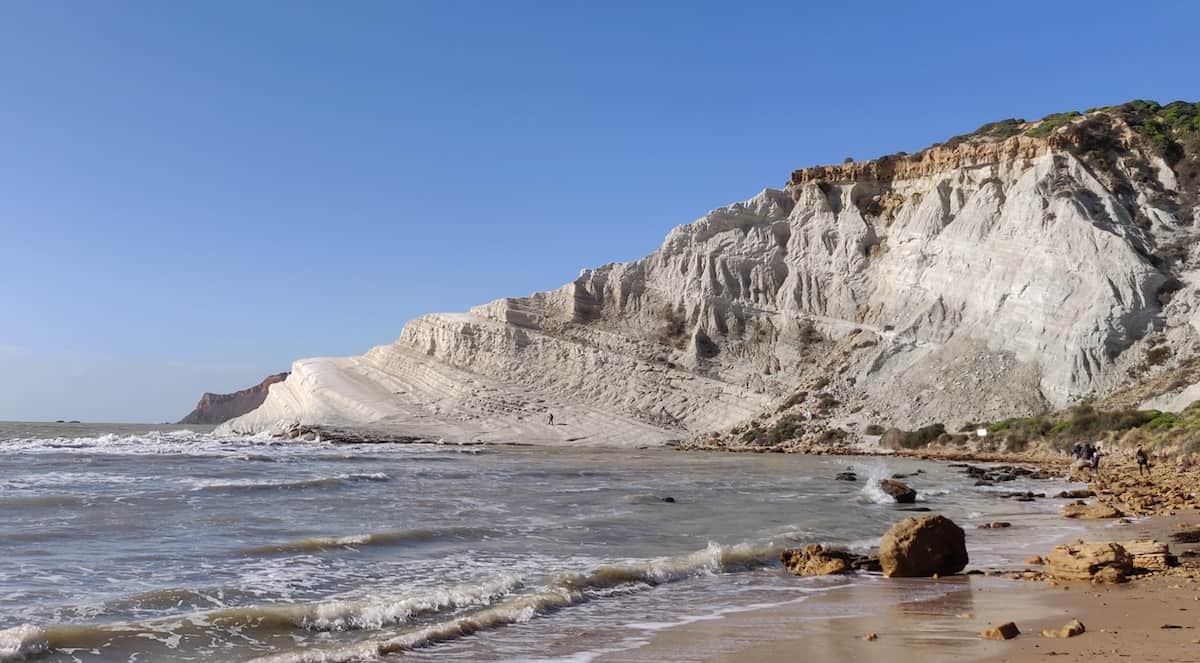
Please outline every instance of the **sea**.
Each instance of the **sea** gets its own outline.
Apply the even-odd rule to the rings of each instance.
[[[339,444],[216,435],[204,427],[9,422],[0,427],[0,661],[513,661],[615,661],[645,645],[664,629],[750,610],[789,605],[800,620],[867,614],[878,605],[827,600],[850,588],[886,584],[896,600],[922,600],[949,591],[936,582],[897,584],[877,574],[808,578],[790,576],[777,562],[781,550],[810,542],[867,550],[914,506],[944,514],[965,528],[972,568],[1015,563],[1069,535],[1053,500],[1015,501],[996,494],[1013,491],[1055,492],[1069,487],[1064,481],[1023,479],[985,487],[947,463],[897,458],[686,452],[663,448],[630,449],[509,445]],[[919,494],[915,505],[898,505],[878,489],[878,480],[900,473]],[[979,523],[1011,520],[1010,530],[980,530]],[[854,483],[834,478],[846,469],[858,473]]]

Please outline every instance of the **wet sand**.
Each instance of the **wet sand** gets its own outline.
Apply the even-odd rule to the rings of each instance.
[[[896,663],[943,661],[979,661],[984,662],[1081,661],[1200,661],[1200,571],[1193,556],[1168,575],[1140,578],[1124,585],[1058,584],[984,576],[960,576],[938,580],[887,580],[819,598],[825,618],[813,616],[815,605],[786,606],[736,614],[663,630],[642,648],[599,658],[606,663],[650,663],[667,658],[710,662],[881,661]],[[1096,523],[1086,538],[1093,541],[1150,538],[1166,541],[1181,526],[1200,527],[1200,513],[1189,511],[1181,515],[1153,517],[1127,524]],[[940,583],[952,590],[938,599],[904,602],[904,588],[915,582]],[[979,636],[984,627],[1014,621],[1023,633],[1010,641],[987,641]],[[1042,629],[1058,629],[1074,618],[1084,623],[1088,632],[1070,639],[1045,638]],[[878,609],[865,616],[838,617],[838,605],[872,605]],[[1200,549],[1200,544],[1171,544],[1172,553]]]

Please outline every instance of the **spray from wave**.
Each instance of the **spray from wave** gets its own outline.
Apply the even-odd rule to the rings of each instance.
[[[880,504],[895,504],[896,500],[881,488],[880,483],[885,479],[890,479],[892,472],[884,462],[875,462],[862,466],[868,479],[860,493],[862,500],[869,503]]]

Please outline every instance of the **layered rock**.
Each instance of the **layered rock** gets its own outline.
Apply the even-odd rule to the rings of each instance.
[[[1191,279],[1189,184],[1116,112],[1100,111],[1044,133],[1034,124],[1018,136],[970,136],[912,155],[796,172],[782,190],[771,189],[672,230],[659,250],[640,260],[590,269],[559,290],[493,302],[462,314],[433,314],[408,323],[396,341],[357,357],[302,360],[257,410],[227,424],[225,431],[250,432],[312,428],[458,440],[636,445],[691,438],[767,444],[805,437],[836,442],[864,420],[909,428],[933,421],[953,424],[1045,410],[1123,385],[1142,362],[1149,334],[1167,335],[1181,357],[1199,345],[1192,322],[1199,295]]]
[[[1118,543],[1087,543],[1079,540],[1073,543],[1056,546],[1045,558],[1045,572],[1048,576],[1063,580],[1083,580],[1096,582],[1115,583],[1126,582],[1128,575],[1134,570],[1133,557]]]
[[[248,413],[259,407],[267,397],[270,386],[283,381],[287,378],[288,372],[270,375],[257,385],[231,393],[224,394],[204,393],[194,410],[177,423],[183,424],[219,424]]]

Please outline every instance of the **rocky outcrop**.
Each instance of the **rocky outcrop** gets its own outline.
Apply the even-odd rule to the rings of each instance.
[[[856,440],[862,430],[944,423],[953,431],[968,420],[992,420],[1067,405],[1083,396],[1108,393],[1146,370],[1151,340],[1172,348],[1161,368],[1200,349],[1200,268],[1193,253],[1191,153],[1169,164],[1158,147],[1135,131],[1136,118],[1107,108],[1060,124],[1026,123],[956,139],[916,154],[796,171],[782,189],[770,189],[671,231],[659,249],[641,260],[592,268],[557,290],[495,301],[464,313],[426,315],[407,324],[395,341],[357,357],[302,360],[257,410],[226,424],[226,432],[338,429],[456,441],[639,445],[677,440],[724,448],[804,445],[831,448]]]
[[[1132,557],[1132,564],[1135,569],[1150,571],[1163,571],[1178,564],[1177,558],[1170,553],[1168,544],[1153,540],[1133,540],[1120,542],[1121,547]]]
[[[852,558],[849,553],[830,550],[826,552],[821,545],[811,544],[802,548],[785,550],[781,555],[781,562],[788,571],[799,576],[828,575],[848,573],[852,571]]]
[[[964,531],[952,521],[940,515],[906,519],[895,524],[885,533],[880,542],[879,557],[883,573],[889,577],[923,577],[952,575],[962,571],[970,560],[966,549]]]
[[[1061,510],[1062,515],[1067,518],[1090,519],[1104,519],[1119,518],[1124,515],[1120,510],[1108,504],[1101,502],[1096,502],[1089,504],[1082,501],[1077,502],[1063,506]]]
[[[194,410],[178,422],[181,424],[219,424],[248,413],[262,405],[268,394],[270,386],[283,381],[288,377],[288,372],[270,375],[257,385],[236,392],[225,394],[204,393]]]
[[[1078,580],[1108,583],[1123,583],[1134,569],[1133,558],[1119,543],[1086,543],[1080,540],[1074,543],[1056,546],[1044,559],[1044,573],[1048,576],[1062,580]]]
[[[855,571],[880,571],[880,566],[878,558],[837,549],[827,549],[818,544],[810,544],[803,547],[784,550],[780,558],[785,569],[797,576],[835,575],[849,573]]]

